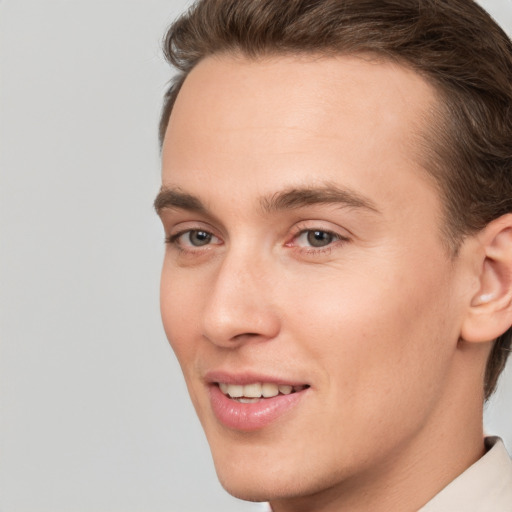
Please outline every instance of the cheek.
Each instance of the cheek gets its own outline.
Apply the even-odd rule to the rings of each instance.
[[[341,405],[351,401],[351,413],[377,417],[385,415],[385,409],[398,411],[417,406],[423,400],[431,400],[440,390],[449,365],[449,360],[458,338],[458,329],[450,295],[450,275],[443,266],[423,272],[409,264],[409,270],[391,266],[385,267],[381,264],[378,272],[367,271],[359,274],[353,273],[331,281],[314,280],[306,285],[307,293],[302,301],[295,301],[294,323],[303,332],[295,331],[302,341],[308,358],[320,364],[324,371],[324,381],[329,389],[330,399]]]
[[[194,348],[195,331],[198,325],[198,314],[197,310],[198,302],[197,288],[191,283],[189,278],[183,279],[180,273],[175,271],[172,266],[164,263],[161,277],[160,294],[160,305],[162,321],[166,335],[182,367],[193,356]]]
[[[199,327],[200,309],[199,311],[200,298],[197,291],[202,289],[190,281],[190,276],[184,279],[182,273],[176,271],[174,267],[164,263],[161,277],[160,296],[160,306],[163,325],[168,340],[180,365],[191,400],[197,412],[201,418],[200,406],[201,402],[199,398],[197,386],[194,377],[196,365],[196,359],[200,344]]]

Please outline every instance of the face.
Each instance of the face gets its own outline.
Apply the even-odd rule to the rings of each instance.
[[[192,71],[181,90],[171,116],[163,147],[163,189],[156,203],[168,238],[161,282],[161,308],[165,331],[183,370],[190,395],[209,442],[219,478],[228,491],[244,499],[265,500],[309,495],[383,474],[391,460],[408,457],[431,444],[441,429],[462,315],[459,297],[462,279],[442,240],[439,196],[422,167],[417,149],[422,121],[434,99],[432,90],[417,74],[394,64],[353,57],[326,58],[284,57],[253,61],[228,56],[205,59]]]

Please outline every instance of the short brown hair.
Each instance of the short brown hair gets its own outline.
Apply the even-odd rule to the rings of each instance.
[[[433,85],[440,97],[435,136],[430,136],[429,159],[425,166],[439,187],[444,208],[446,239],[455,256],[463,237],[480,230],[493,220],[512,211],[512,42],[485,11],[472,0],[199,0],[169,28],[164,40],[165,56],[179,71],[166,94],[160,124],[160,140],[162,144],[172,107],[187,75],[199,61],[214,54],[233,53],[255,58],[268,55],[318,53],[327,55],[369,53],[404,64],[420,74]],[[505,365],[511,344],[512,328],[495,341],[487,366],[485,380],[485,397],[490,396]]]

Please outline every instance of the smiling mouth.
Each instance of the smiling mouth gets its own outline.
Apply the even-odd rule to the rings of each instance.
[[[305,390],[310,387],[307,385],[278,385],[274,383],[253,383],[244,385],[238,384],[231,384],[219,382],[217,384],[223,394],[229,398],[240,403],[254,403],[266,399],[275,397],[279,395],[288,395]]]

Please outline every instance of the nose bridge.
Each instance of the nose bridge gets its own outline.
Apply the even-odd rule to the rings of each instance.
[[[268,339],[274,337],[279,330],[279,323],[275,308],[272,301],[272,291],[270,275],[271,271],[269,261],[265,262],[262,254],[257,252],[248,245],[229,249],[218,267],[203,315],[203,333],[211,341],[217,344],[231,346],[244,340],[251,339]]]

